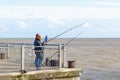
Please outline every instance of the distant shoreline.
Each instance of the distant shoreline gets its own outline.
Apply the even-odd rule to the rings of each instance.
[[[120,38],[75,38],[78,39],[120,39]],[[22,38],[0,38],[1,39],[35,39],[33,38],[26,38],[22,37],[24,38],[20,37]],[[58,39],[73,39],[71,38],[55,38]]]

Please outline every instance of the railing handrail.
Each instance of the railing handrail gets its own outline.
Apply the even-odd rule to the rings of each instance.
[[[0,44],[5,45],[9,44],[12,45],[35,45],[31,43],[0,43]],[[59,44],[47,44],[47,46],[59,46]]]

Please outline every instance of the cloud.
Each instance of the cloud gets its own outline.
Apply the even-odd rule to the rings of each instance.
[[[48,18],[48,26],[51,30],[52,29],[59,26],[63,25],[65,23],[63,21],[55,18]]]
[[[53,24],[60,24],[61,25],[65,23],[60,20],[55,18],[48,18],[48,21]]]
[[[94,2],[93,4],[97,5],[101,5],[110,6],[120,6],[120,2]]]
[[[28,27],[27,23],[23,21],[18,21],[20,22],[17,22],[19,26],[19,27],[23,28],[27,28]]]
[[[59,24],[63,22],[59,21],[62,19],[62,20],[65,19],[71,20],[78,19],[116,19],[120,18],[120,8],[95,8],[85,7],[87,8],[81,7],[1,7],[0,10],[1,11],[0,14],[0,18],[13,19],[38,19],[42,18],[43,19],[49,19],[50,17],[51,22]]]

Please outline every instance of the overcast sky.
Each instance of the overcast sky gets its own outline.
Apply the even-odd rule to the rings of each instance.
[[[79,36],[79,37],[90,38],[120,38],[120,0],[0,0],[0,38],[22,38],[20,37],[27,38],[32,38],[34,37],[36,33],[40,33],[43,37],[46,35],[48,35],[48,37],[53,37],[70,28],[74,26],[87,21],[87,23],[61,36],[62,37],[72,37],[76,36],[79,32],[85,31],[84,33]]]

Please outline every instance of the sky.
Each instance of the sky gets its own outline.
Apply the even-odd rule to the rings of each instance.
[[[0,38],[34,38],[36,33],[38,33],[43,37],[46,35],[51,38],[79,24],[84,23],[86,24],[84,24],[63,35],[60,36],[60,38],[71,38],[77,35],[78,33],[82,32],[84,32],[77,37],[80,38],[120,38],[120,0],[0,0]]]

